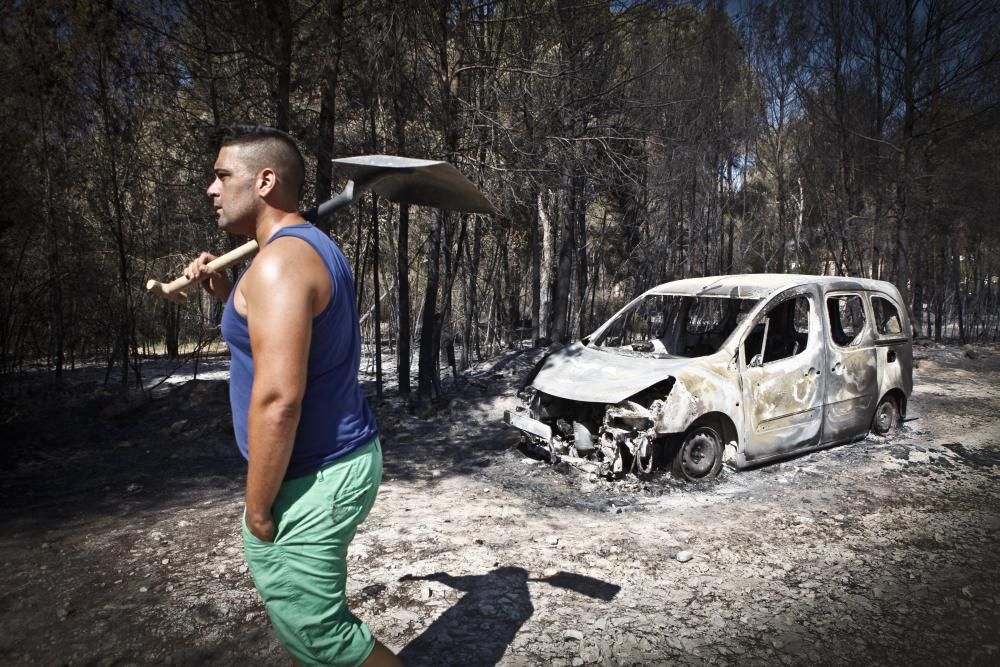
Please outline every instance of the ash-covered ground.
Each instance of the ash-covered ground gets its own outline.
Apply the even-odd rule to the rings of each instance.
[[[502,411],[517,406],[516,389],[542,351],[524,350],[497,357],[446,383],[457,397],[426,420],[413,415],[392,395],[376,407],[383,432],[387,474],[376,507],[352,546],[350,592],[354,610],[411,665],[902,664],[1000,665],[1000,351],[994,348],[918,347],[915,389],[905,430],[890,439],[873,438],[749,471],[724,471],[716,482],[684,486],[666,475],[612,481],[527,459],[513,448],[518,436],[501,423]],[[0,488],[0,664],[286,664],[246,570],[239,531],[244,465],[232,444],[223,361],[203,363],[195,382],[176,375],[145,399],[126,400],[100,387],[100,371],[75,371],[60,389],[40,380],[4,396]],[[146,365],[152,383],[168,366]]]

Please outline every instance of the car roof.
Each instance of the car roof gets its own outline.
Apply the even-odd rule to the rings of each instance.
[[[673,294],[760,299],[781,290],[802,285],[817,284],[823,287],[824,292],[840,289],[860,289],[886,292],[894,295],[898,293],[893,285],[885,281],[837,276],[823,276],[799,274],[785,274],[759,273],[691,278],[664,283],[649,290],[645,294]]]

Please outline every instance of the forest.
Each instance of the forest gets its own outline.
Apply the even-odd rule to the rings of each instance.
[[[466,214],[390,203],[372,196],[326,223],[353,265],[363,329],[383,385],[381,359],[393,359],[399,393],[431,399],[443,393],[442,367],[460,370],[504,348],[543,338],[562,343],[585,335],[640,291],[671,279],[718,274],[777,272],[860,276],[892,281],[904,293],[918,336],[961,343],[1000,341],[1000,9],[990,0],[741,0],[702,3],[628,0],[33,0],[6,0],[0,16],[1,141],[8,175],[0,186],[6,209],[0,214],[0,378],[41,371],[56,377],[83,364],[104,365],[107,383],[141,386],[142,362],[152,355],[181,358],[217,347],[219,307],[204,296],[185,306],[154,298],[143,289],[147,279],[170,280],[203,249],[219,253],[243,242],[216,230],[207,196],[218,129],[239,121],[275,126],[294,135],[308,163],[304,208],[327,200],[345,184],[330,160],[360,154],[388,154],[449,161],[493,202],[497,215]]]

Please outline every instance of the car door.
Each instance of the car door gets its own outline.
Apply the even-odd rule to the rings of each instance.
[[[812,286],[796,288],[776,297],[755,319],[741,343],[740,358],[745,421],[747,432],[745,455],[748,460],[767,458],[819,443],[822,423],[822,369],[825,361],[822,323],[818,289]]]
[[[879,388],[879,399],[892,389],[899,389],[907,398],[912,391],[912,344],[906,311],[890,294],[873,292],[869,296],[873,319]]]
[[[872,420],[878,395],[878,374],[871,315],[862,291],[848,291],[829,292],[824,299],[826,315],[827,362],[825,380],[825,399],[822,444],[834,444],[851,440],[867,433]]]

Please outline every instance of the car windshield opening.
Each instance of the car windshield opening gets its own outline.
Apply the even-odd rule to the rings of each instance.
[[[645,297],[617,315],[593,343],[594,347],[604,348],[631,355],[666,357],[699,357],[717,352],[736,328],[759,301],[755,299],[661,294],[654,294]]]

